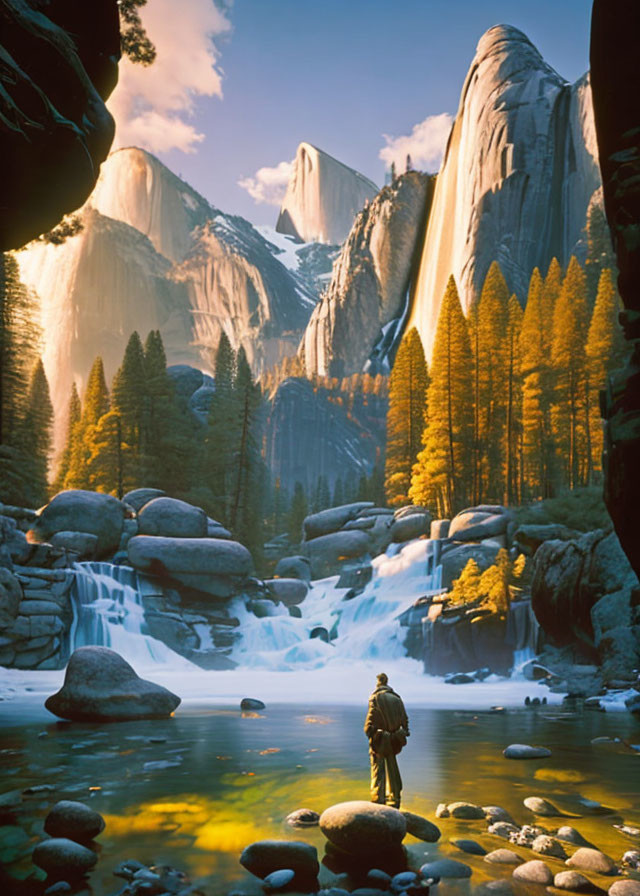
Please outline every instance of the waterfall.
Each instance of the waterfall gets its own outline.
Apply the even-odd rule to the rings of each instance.
[[[373,571],[372,579],[360,594],[349,598],[349,590],[337,587],[337,577],[315,582],[300,607],[301,618],[292,617],[283,609],[280,615],[257,618],[245,608],[244,602],[238,601],[232,612],[239,617],[241,634],[232,658],[242,666],[280,670],[300,668],[318,668],[336,660],[343,664],[352,661],[379,659],[392,660],[406,657],[404,642],[407,633],[400,619],[421,597],[427,597],[439,592],[441,584],[441,568],[438,562],[439,542],[422,539],[399,548],[395,546],[372,561]],[[330,640],[310,636],[314,630],[326,631]]]
[[[93,645],[109,647],[116,651],[136,668],[158,664],[191,665],[162,642],[150,635],[145,620],[140,583],[136,571],[128,567],[104,562],[83,562],[74,565],[74,581],[71,591],[73,610],[73,619],[69,636],[69,652],[81,646]]]

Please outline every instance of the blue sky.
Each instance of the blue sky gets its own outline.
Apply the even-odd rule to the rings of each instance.
[[[385,142],[382,134],[397,136],[410,133],[414,125],[429,116],[445,112],[455,114],[462,84],[481,34],[495,23],[509,23],[524,31],[554,68],[571,82],[588,69],[590,0],[346,0],[236,0],[227,13],[232,29],[216,40],[223,95],[196,98],[190,122],[205,137],[190,154],[175,149],[157,153],[168,166],[224,211],[239,213],[257,223],[275,223],[277,207],[256,203],[238,181],[254,174],[257,169],[292,159],[301,140],[313,143],[382,184],[386,167],[378,155]]]

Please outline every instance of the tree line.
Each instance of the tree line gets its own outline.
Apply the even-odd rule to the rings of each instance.
[[[554,258],[544,278],[536,267],[532,274],[524,311],[515,295],[510,294],[498,262],[491,264],[478,300],[465,318],[454,277],[449,279],[438,320],[429,370],[417,330],[407,333],[399,349],[390,382],[385,481],[387,500],[395,506],[410,501],[431,507],[444,518],[471,504],[490,503],[516,504],[554,496],[564,489],[592,484],[601,474],[602,433],[598,395],[610,371],[624,363],[624,339],[618,320],[620,305],[611,269],[601,267],[593,297],[593,265],[586,270],[573,256],[564,272]]]

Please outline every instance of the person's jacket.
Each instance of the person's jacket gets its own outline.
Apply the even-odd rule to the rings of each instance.
[[[401,697],[387,685],[377,687],[370,697],[364,730],[375,752],[385,755],[390,752],[399,753],[409,734],[409,724],[407,714]],[[395,735],[385,737],[384,732],[388,735]]]

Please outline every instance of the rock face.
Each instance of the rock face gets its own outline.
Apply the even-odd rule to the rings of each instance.
[[[535,555],[531,588],[533,609],[540,624],[549,637],[558,645],[578,642],[598,655],[605,680],[628,677],[637,666],[640,659],[640,612],[632,598],[638,581],[615,535],[596,531],[574,540],[544,542]]]
[[[95,184],[101,162],[106,158],[114,136],[114,121],[103,103],[116,85],[120,45],[118,10],[116,0],[100,0],[89,7],[80,0],[42,4],[31,2],[18,3],[2,0],[0,7],[3,64],[1,82],[0,143],[5,170],[11,174],[1,179],[0,206],[3,211],[0,227],[0,246],[2,250],[17,248],[56,225],[65,214],[79,207],[86,199]]]
[[[341,244],[348,235],[356,215],[369,200],[373,198],[379,190],[374,183],[321,150],[304,142],[299,145],[276,227],[277,232],[290,235],[303,242],[317,242],[333,244]]]
[[[249,551],[238,542],[212,538],[176,538],[142,535],[137,535],[130,539],[127,548],[129,561],[135,569],[163,577],[168,577],[197,590],[220,597],[227,597],[236,592],[239,584],[252,572],[253,564]]]
[[[433,180],[426,175],[409,171],[387,186],[359,213],[335,264],[330,284],[314,310],[300,345],[307,375],[345,376],[361,371],[372,354],[378,361],[384,361],[392,348],[397,326],[406,305],[407,294],[417,249],[423,238],[426,219],[433,192]]]
[[[333,805],[321,814],[319,824],[323,833],[332,844],[345,852],[355,855],[367,855],[392,852],[399,847],[406,833],[407,827],[405,818],[401,812],[390,807],[363,801],[353,801]]]
[[[116,652],[104,647],[89,646],[76,649],[70,658],[61,690],[47,699],[45,705],[48,710],[61,718],[77,721],[119,721],[136,719],[169,717],[180,703],[180,698],[161,686],[139,678],[131,666]]]
[[[537,265],[545,271],[555,255],[564,266],[580,242],[589,202],[600,181],[588,75],[569,86],[543,59],[524,34],[514,28],[498,24],[482,36],[461,93],[460,104],[436,186],[407,327],[417,326],[429,358],[439,311],[449,275],[455,275],[465,312],[478,296],[491,262],[498,260],[510,289],[524,298],[532,269]]]
[[[102,556],[117,550],[124,525],[125,508],[122,502],[112,496],[84,490],[68,490],[59,493],[42,509],[31,525],[29,532],[30,540],[43,543],[56,533],[73,531],[97,535],[95,550],[97,556]]]
[[[84,229],[61,245],[33,244],[18,255],[22,280],[37,291],[42,303],[42,326],[47,336],[43,358],[55,408],[62,421],[72,379],[83,390],[94,355],[102,354],[108,381],[119,365],[130,333],[137,329],[144,337],[151,328],[161,330],[169,364],[185,363],[210,370],[223,325],[235,349],[243,346],[255,373],[294,353],[316,300],[301,279],[278,260],[283,251],[266,240],[246,220],[218,211],[150,154],[134,147],[114,152],[105,164],[93,195],[80,213]],[[57,427],[57,445],[62,437],[62,428]]]

